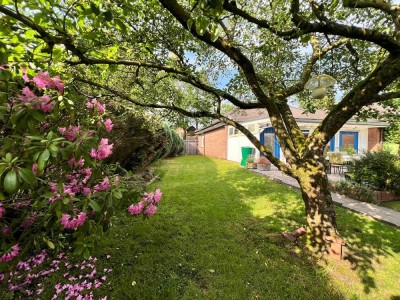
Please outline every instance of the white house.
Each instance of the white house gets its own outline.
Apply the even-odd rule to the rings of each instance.
[[[387,122],[371,119],[364,122],[350,119],[337,133],[327,146],[327,151],[339,151],[343,149],[352,149],[357,153],[368,151],[380,150],[382,146],[383,128],[388,126]],[[242,157],[241,148],[245,146],[255,147],[242,133],[233,127],[217,122],[196,132],[200,137],[199,152],[208,156],[222,158],[233,161],[240,162]],[[243,125],[259,138],[262,143],[270,146],[273,151],[274,155],[284,161],[285,159],[275,135],[266,109],[251,109],[247,110],[236,110],[228,116]],[[290,107],[294,117],[305,135],[311,134],[327,114],[322,111],[318,111],[312,114],[304,114],[304,111],[298,108]]]

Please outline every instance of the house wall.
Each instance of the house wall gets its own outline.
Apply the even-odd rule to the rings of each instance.
[[[382,135],[382,129],[380,128],[369,128],[368,131],[368,150],[371,151],[378,151],[382,150],[382,142],[383,144]]]
[[[200,134],[198,136],[198,152],[203,155],[216,158],[227,159],[227,151],[228,127],[224,126],[214,130],[204,133],[204,135]]]
[[[352,124],[343,126],[335,135],[335,151],[339,151],[340,139],[340,132],[343,131],[358,132],[358,149],[359,153],[370,150],[376,150],[381,149],[382,145],[381,134],[381,128],[368,128],[368,125],[354,125]],[[228,144],[227,159],[232,161],[241,162],[241,147],[248,146],[255,147],[242,133],[233,135],[229,135],[227,143]],[[303,130],[309,130],[309,135],[314,131],[318,124],[314,123],[299,123],[300,128]],[[263,128],[259,128],[258,124],[268,123],[269,119],[257,120],[257,125],[254,134],[259,139],[259,132],[263,130]],[[286,161],[282,151],[281,150],[280,155],[281,160]],[[250,124],[254,124],[254,122],[249,122],[247,123],[243,123],[241,124],[247,126]],[[260,152],[256,151],[256,156],[257,158]],[[228,132],[231,127],[228,125]]]
[[[238,162],[240,162],[242,157],[241,150],[242,147],[253,147],[255,150],[255,146],[248,140],[246,136],[239,132],[238,134],[229,135],[227,141],[228,148],[227,155],[227,160]],[[254,125],[252,128],[252,132],[258,139],[259,137],[259,129],[258,125],[259,121],[257,122],[252,122],[244,123],[245,126]],[[233,127],[229,126],[227,126],[229,133],[229,128],[233,129]],[[260,154],[256,151],[256,158]]]

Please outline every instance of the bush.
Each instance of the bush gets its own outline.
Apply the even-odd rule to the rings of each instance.
[[[400,168],[398,156],[392,154],[386,151],[380,152],[368,152],[358,160],[355,160],[349,169],[349,173],[348,174],[352,180],[359,184],[366,185],[374,189],[386,191],[394,191],[398,193],[400,192]]]
[[[344,180],[340,180],[336,182],[335,183],[335,189],[337,193],[348,196],[349,197],[358,200],[368,202],[375,203],[372,190],[366,186],[356,183],[352,183],[348,181]]]
[[[118,163],[123,167],[130,170],[144,169],[151,164],[161,158],[180,155],[183,151],[184,142],[175,131],[166,126],[162,127],[161,123],[157,123],[151,116],[136,115],[132,113],[125,113],[117,117],[115,124],[111,140],[114,144],[114,151],[107,162]]]
[[[150,216],[157,210],[157,204],[161,197],[161,191],[147,195],[136,205],[131,203],[139,197],[132,174],[127,173],[118,166],[105,164],[105,160],[111,155],[114,146],[107,137],[114,126],[112,121],[106,114],[105,105],[96,99],[92,99],[86,102],[64,89],[64,85],[58,76],[53,77],[42,71],[29,77],[26,70],[22,69],[23,76],[18,76],[16,67],[14,74],[7,69],[8,79],[0,82],[0,113],[0,272],[20,258],[20,253],[28,253],[32,248],[37,249],[48,248],[57,251],[71,247],[74,253],[88,257],[117,210],[129,206],[130,214]]]

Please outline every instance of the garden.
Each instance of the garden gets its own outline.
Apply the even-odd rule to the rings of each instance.
[[[0,5],[0,299],[281,299],[399,299],[400,238],[398,229],[335,206],[330,192],[324,155],[332,138],[344,125],[361,120],[377,119],[378,128],[386,128],[383,136],[376,136],[376,145],[387,141],[386,151],[370,153],[350,167],[349,183],[341,183],[336,187],[359,198],[368,199],[372,189],[398,193],[400,176],[398,154],[399,137],[400,79],[400,6],[380,1],[267,1],[187,0],[113,1],[1,0]],[[211,128],[220,130],[212,139],[213,144],[227,144],[225,133],[243,134],[260,155],[259,159],[242,160],[243,165],[268,172],[272,165],[299,183],[300,193],[252,173],[231,162],[199,156],[182,156],[185,144],[176,129]],[[324,116],[313,132],[300,126],[292,112],[293,107]],[[256,110],[268,118],[268,123],[246,126],[232,116],[238,111],[245,120],[247,110]],[[280,233],[304,227],[304,238],[289,243]],[[329,257],[335,243],[346,244],[343,260],[333,261]],[[269,128],[270,145],[266,146],[256,128]],[[209,146],[210,140],[198,134],[198,152]],[[285,159],[273,153],[277,144]],[[399,209],[395,201],[380,204]],[[347,144],[359,142],[355,136]]]

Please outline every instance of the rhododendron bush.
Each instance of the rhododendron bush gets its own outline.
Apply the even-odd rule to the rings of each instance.
[[[129,177],[117,175],[118,166],[107,165],[103,162],[113,152],[113,145],[109,139],[113,126],[112,119],[107,116],[106,105],[96,98],[85,101],[75,101],[69,97],[68,89],[58,76],[50,76],[48,72],[40,71],[33,76],[28,74],[25,68],[3,66],[1,71],[9,73],[6,80],[0,81],[0,129],[1,133],[0,168],[0,270],[8,263],[16,263],[21,256],[33,248],[37,250],[46,247],[58,251],[72,245],[73,251],[87,257],[118,208],[125,207],[133,215],[142,215],[147,218],[155,213],[162,194],[158,189],[155,193],[146,194],[138,204],[133,203],[138,196]]]

